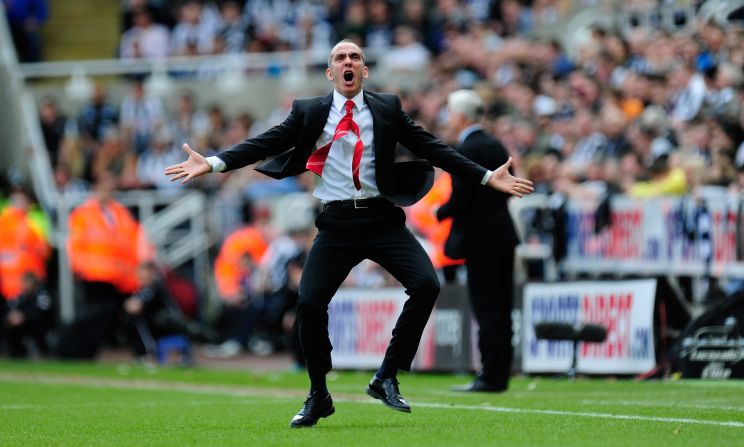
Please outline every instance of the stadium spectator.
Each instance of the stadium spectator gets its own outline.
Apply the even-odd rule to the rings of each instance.
[[[206,138],[206,147],[214,151],[223,148],[223,141],[228,125],[228,120],[223,111],[222,107],[216,104],[212,104],[208,109],[207,115],[208,121],[208,128]]]
[[[215,325],[222,334],[222,341],[219,345],[205,346],[204,353],[207,357],[218,358],[231,358],[248,348],[248,344],[252,337],[255,327],[263,317],[267,302],[264,296],[259,293],[254,284],[254,278],[257,268],[257,264],[249,252],[243,252],[234,264],[236,289],[232,295],[222,295],[220,318]]]
[[[208,18],[211,11],[208,7],[203,8],[202,4],[195,0],[188,0],[179,7],[179,18],[178,22],[172,31],[170,42],[171,48],[170,53],[174,55],[187,55],[189,46],[194,49],[195,54],[208,54],[212,53],[212,47],[217,31],[215,21]]]
[[[143,9],[147,9],[149,11],[153,21],[169,29],[173,27],[176,21],[171,12],[170,7],[170,2],[166,0],[122,0],[121,30],[124,32],[134,27],[134,19],[137,12]]]
[[[126,148],[134,150],[137,155],[141,154],[149,145],[153,131],[166,123],[165,111],[161,100],[145,92],[144,83],[140,79],[134,83],[130,93],[125,96],[121,103],[120,124]]]
[[[368,14],[366,32],[364,38],[365,46],[371,49],[384,51],[389,49],[393,43],[394,24],[392,15],[390,11],[390,6],[386,0],[369,0],[367,3],[367,10]]]
[[[265,247],[261,243],[261,231],[256,228],[244,228],[227,238],[221,252],[226,257],[237,252],[236,247],[244,246],[237,263],[237,293],[223,296],[225,307],[223,314],[228,321],[228,331],[225,342],[218,346],[206,350],[205,354],[215,357],[224,358],[232,357],[251,346],[257,340],[254,336],[256,328],[260,326],[268,327],[270,332],[281,331],[282,318],[288,307],[287,286],[289,272],[287,266],[289,260],[305,252],[310,234],[305,225],[289,228],[288,233],[277,235]],[[225,292],[233,291],[231,285],[223,281]],[[264,343],[265,348],[259,349],[266,352],[274,349]],[[220,268],[223,273],[226,269],[224,257]],[[261,251],[260,257],[255,256]]]
[[[40,122],[45,144],[47,149],[52,167],[54,167],[59,163],[62,144],[63,139],[65,135],[66,118],[60,111],[56,100],[51,97],[43,98],[40,108]]]
[[[61,194],[87,192],[89,189],[89,184],[83,180],[72,175],[71,170],[66,163],[61,163],[54,168],[54,182],[57,189]]]
[[[211,330],[204,329],[197,323],[186,318],[168,291],[158,271],[157,265],[153,262],[148,261],[140,264],[137,269],[138,288],[133,294],[124,299],[122,305],[127,327],[127,335],[134,357],[143,361],[149,361],[157,355],[157,342],[160,337],[177,334],[183,335],[194,340],[212,340],[215,336]],[[191,365],[193,360],[187,351],[180,362],[185,365]]]
[[[47,271],[46,262],[51,250],[45,233],[39,222],[34,220],[30,212],[31,203],[27,194],[19,189],[10,194],[8,205],[0,210],[0,266],[0,294],[5,301],[16,300],[24,291],[24,277],[30,273],[41,282],[46,278]]]
[[[138,157],[136,167],[137,183],[140,188],[152,188],[167,191],[177,191],[182,185],[164,180],[162,173],[165,168],[177,162],[181,157],[180,152],[173,143],[173,139],[170,131],[166,126],[156,130],[154,137],[151,140],[151,145]]]
[[[254,27],[255,37],[249,44],[248,52],[265,52],[280,51],[286,49],[285,36],[292,32],[293,21],[297,12],[296,3],[285,0],[252,0],[246,2],[244,12],[247,22]]]
[[[333,28],[325,19],[325,14],[310,5],[305,5],[299,6],[296,19],[296,26],[291,28],[293,31],[287,39],[290,49],[295,50],[305,50],[312,54],[321,55],[325,55],[329,50],[335,35]]]
[[[260,212],[256,212],[251,202],[243,204],[242,219],[243,226],[235,230],[225,239],[215,260],[214,273],[221,306],[219,317],[214,325],[221,334],[221,344],[205,347],[205,354],[210,357],[227,358],[237,355],[245,348],[252,333],[252,327],[246,328],[246,323],[251,324],[253,309],[248,310],[251,300],[258,292],[254,279],[258,265],[268,246],[267,241],[274,235],[270,233],[266,216]]]
[[[153,21],[152,13],[148,7],[138,7],[132,11],[132,20],[133,26],[124,32],[121,38],[120,49],[120,57],[124,59],[156,59],[168,56],[170,51],[170,34],[168,29],[164,26]]]
[[[11,300],[0,300],[0,351],[5,343],[10,356],[16,357],[25,355],[34,358],[48,351],[47,336],[53,325],[52,300],[50,296],[34,273],[30,272],[23,273],[21,293]]]
[[[601,130],[606,138],[602,151],[603,158],[611,158],[618,160],[624,155],[631,150],[630,144],[626,136],[628,120],[622,110],[616,107],[609,106],[604,108],[600,113],[601,125]]]
[[[96,329],[93,334],[104,337],[108,336],[113,329],[115,321],[124,298],[138,289],[137,268],[140,262],[153,258],[153,253],[139,224],[132,216],[128,209],[114,199],[113,194],[116,188],[116,179],[112,174],[103,172],[100,176],[94,188],[94,195],[72,211],[68,220],[69,236],[67,242],[67,253],[71,268],[83,292],[85,313],[83,318],[89,318],[95,321]],[[103,339],[94,340],[94,353]]]
[[[43,51],[41,30],[42,26],[48,17],[48,8],[46,0],[3,0],[3,4],[10,29],[12,37],[20,62],[39,62],[42,58],[42,51]]]
[[[429,62],[430,55],[429,51],[420,41],[420,39],[415,30],[406,26],[397,26],[394,31],[394,42],[395,46],[384,54],[380,60],[381,68],[389,71],[393,75],[404,75],[407,73],[419,73],[424,72]]]
[[[222,3],[220,7],[221,25],[217,32],[217,36],[223,40],[224,44],[224,53],[231,54],[237,54],[245,52],[249,42],[252,40],[252,28],[243,15],[243,7],[241,3],[235,0],[229,0]]]
[[[502,0],[499,4],[500,9],[501,27],[500,34],[505,37],[517,35],[524,35],[532,30],[534,23],[531,9],[523,5],[517,0]]]
[[[117,189],[129,189],[137,187],[137,158],[133,151],[126,150],[118,129],[111,127],[106,130],[103,140],[92,155],[91,166],[91,173],[93,178],[98,178],[109,175],[114,177]]]
[[[170,117],[169,127],[173,135],[173,142],[191,141],[204,135],[209,131],[209,122],[206,114],[201,110],[197,109],[194,103],[194,96],[189,92],[180,95],[175,112]]]
[[[243,226],[230,234],[223,242],[215,262],[215,277],[217,289],[223,301],[229,302],[239,300],[248,290],[241,281],[253,273],[255,269],[247,267],[257,266],[264,255],[268,246],[267,239],[271,237],[265,229],[267,224],[259,215],[257,222],[252,207],[249,203],[244,206],[243,217]],[[249,259],[242,259],[247,252]]]
[[[704,103],[707,93],[707,87],[703,75],[695,70],[690,64],[682,64],[672,71],[669,77],[670,83],[673,89],[679,92],[676,96],[672,113],[672,117],[674,121],[675,127],[679,127],[697,117]]]
[[[576,137],[578,138],[572,150],[566,159],[566,164],[576,171],[585,171],[590,164],[598,162],[602,157],[602,151],[605,147],[606,141],[605,135],[598,131],[598,127],[591,112],[587,108],[582,108],[577,111],[574,118]]]
[[[118,107],[112,104],[108,99],[105,87],[101,83],[96,83],[94,90],[93,95],[90,101],[83,105],[78,116],[80,136],[86,145],[100,143],[103,139],[105,132],[108,128],[117,126],[119,118]]]
[[[438,34],[434,26],[433,27],[424,0],[404,0],[400,12],[399,23],[410,28],[420,33],[422,42],[431,53],[439,53],[439,39],[442,38]]]
[[[633,184],[628,192],[629,196],[639,198],[645,198],[663,196],[681,196],[687,192],[687,179],[684,171],[679,167],[672,167],[670,163],[671,151],[673,150],[668,142],[659,142],[657,146],[652,148],[651,157],[651,162],[647,167],[650,177],[648,181],[639,181]]]
[[[344,36],[362,46],[366,45],[365,39],[367,32],[367,6],[363,0],[350,0],[346,6],[345,20],[339,22],[336,26],[336,35],[340,36]]]

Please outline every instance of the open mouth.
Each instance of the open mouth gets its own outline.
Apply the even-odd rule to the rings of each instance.
[[[354,75],[353,71],[349,70],[343,72],[343,78],[346,83],[351,83],[354,79]]]

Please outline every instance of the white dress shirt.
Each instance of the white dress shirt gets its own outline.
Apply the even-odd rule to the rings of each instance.
[[[358,192],[354,187],[351,168],[354,149],[357,137],[353,132],[349,132],[343,137],[333,142],[323,169],[323,174],[314,191],[314,196],[323,202],[360,198],[368,198],[381,196],[376,183],[375,168],[373,119],[368,106],[364,102],[362,91],[354,97],[353,121],[359,126],[363,147],[362,157],[360,163],[360,177],[361,188]],[[345,104],[348,99],[334,90],[333,95],[333,101],[328,118],[322,133],[316,144],[316,148],[320,148],[332,141],[335,130],[342,117],[346,114]]]

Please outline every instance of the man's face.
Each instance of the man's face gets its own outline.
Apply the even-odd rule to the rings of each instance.
[[[330,66],[326,71],[326,75],[329,80],[333,82],[335,89],[341,94],[348,98],[353,98],[361,91],[363,80],[368,77],[368,69],[363,60],[362,50],[356,44],[348,42],[344,42],[335,46],[331,52]]]

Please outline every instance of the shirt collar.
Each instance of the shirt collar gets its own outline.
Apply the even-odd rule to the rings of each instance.
[[[345,105],[348,98],[339,93],[334,89],[333,96],[333,104],[336,109],[337,110],[345,114]],[[363,90],[361,90],[355,97],[351,98],[354,103],[357,110],[361,110],[364,103],[363,94]]]
[[[482,129],[482,126],[479,124],[472,124],[461,131],[458,137],[458,140],[459,144],[462,144],[466,138],[476,131]]]

